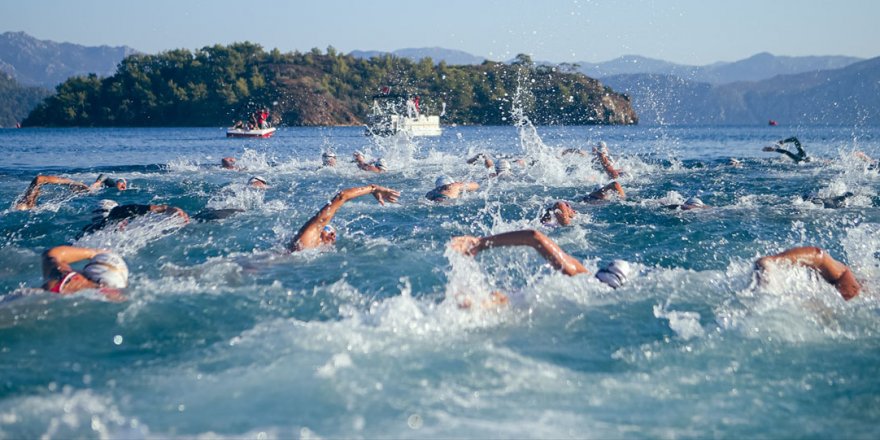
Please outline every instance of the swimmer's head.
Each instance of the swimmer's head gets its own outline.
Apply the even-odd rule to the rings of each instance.
[[[336,154],[331,151],[327,151],[322,154],[322,162],[324,166],[335,166],[336,164]]]
[[[511,165],[508,159],[502,159],[498,161],[497,161],[495,165],[496,174],[501,174],[505,172],[510,172],[511,168]]]
[[[733,167],[738,168],[742,166],[742,164],[738,159],[734,158],[730,158],[729,161],[729,165]]]
[[[118,288],[125,288],[128,284],[129,271],[126,263],[119,255],[112,253],[101,253],[94,256],[84,268],[81,272],[83,276],[103,287]]]
[[[706,207],[702,200],[696,197],[689,197],[682,206],[682,209],[687,209],[702,208]]]
[[[599,141],[596,147],[599,152],[606,153],[608,151],[606,142],[602,141]]]
[[[596,273],[596,278],[603,283],[613,288],[618,288],[627,283],[628,277],[632,271],[632,267],[627,261],[617,259],[611,262]]]
[[[235,169],[236,158],[232,157],[225,157],[221,159],[221,167],[225,169]]]
[[[265,189],[269,187],[267,180],[261,176],[252,176],[248,182],[248,186],[261,189]]]
[[[321,231],[320,238],[322,243],[327,244],[331,244],[335,243],[337,234],[336,230],[333,226],[328,224],[323,227]]]
[[[438,188],[451,184],[455,182],[451,177],[444,175],[439,177],[438,177],[435,182],[435,187]]]
[[[375,162],[375,166],[382,171],[386,171],[387,169],[387,162],[383,159],[385,158],[380,158]]]
[[[567,201],[558,201],[546,208],[541,220],[542,224],[553,224],[554,222],[562,226],[568,226],[577,213]]]
[[[105,199],[98,201],[92,213],[99,214],[103,217],[107,217],[112,209],[119,205],[118,203],[112,200],[108,199]]]
[[[127,188],[127,183],[126,179],[122,178],[116,179],[109,177],[103,180],[103,186],[109,188],[115,188],[120,191],[125,191]]]

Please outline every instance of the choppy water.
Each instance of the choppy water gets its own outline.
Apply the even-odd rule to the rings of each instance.
[[[362,136],[361,128],[284,128],[269,140],[226,139],[220,129],[26,129],[1,131],[0,223],[0,438],[143,437],[505,437],[526,438],[763,437],[877,437],[880,417],[880,291],[880,211],[877,206],[880,176],[850,154],[856,149],[880,157],[879,128],[777,127],[526,127],[448,127],[441,138],[376,142]],[[587,276],[569,278],[553,272],[531,249],[496,249],[469,260],[445,250],[449,237],[538,227],[542,206],[556,199],[576,200],[605,179],[584,157],[557,155],[562,148],[590,146],[603,139],[627,175],[621,181],[631,199],[604,205],[573,204],[581,213],[572,228],[543,230],[593,271],[602,262],[619,257],[637,263],[641,273],[616,292]],[[40,252],[51,246],[70,242],[117,249],[133,270],[127,303],[110,303],[84,293],[61,298],[28,289],[41,285]],[[867,287],[862,296],[845,304],[834,289],[802,270],[784,271],[763,288],[752,285],[751,268],[755,257],[800,245],[818,245],[852,266]],[[90,221],[93,203],[104,197],[127,203],[167,203],[195,213],[204,208],[246,208],[246,212],[219,222],[185,225],[148,218],[121,232],[103,232],[75,241],[76,233]],[[298,228],[339,189],[373,182],[403,191],[399,205],[381,206],[367,196],[344,205],[335,219],[341,235],[334,251],[288,254],[284,247]],[[8,208],[40,171],[91,182],[99,172],[129,178],[130,191],[75,196],[48,188],[35,212],[12,212]],[[482,151],[527,155],[536,162],[511,181],[488,181],[486,169],[465,164],[465,158]],[[449,205],[434,205],[423,198],[439,174],[482,182],[481,190]],[[760,150],[761,146],[797,134],[812,155],[825,160],[799,166]],[[465,291],[478,298],[496,288],[511,294],[509,308],[460,310],[452,296]],[[390,161],[391,171],[380,176],[362,172],[346,160],[356,148]],[[800,200],[802,193],[835,194],[856,192],[850,207],[829,210]],[[715,208],[698,212],[668,211],[657,207],[696,195]],[[337,150],[341,160],[338,169],[319,169],[321,149]],[[216,164],[222,156],[235,155],[248,172],[223,171]],[[262,192],[243,187],[251,173],[269,178],[272,188]],[[725,165],[732,155],[745,163],[738,169]]]

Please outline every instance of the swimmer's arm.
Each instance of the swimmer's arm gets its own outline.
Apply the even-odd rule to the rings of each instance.
[[[785,155],[792,159],[793,161],[798,162],[803,159],[787,150],[780,148],[776,148],[771,146],[763,147],[763,151],[780,153]]]
[[[50,279],[72,270],[70,264],[75,262],[93,258],[96,255],[104,251],[98,249],[68,246],[56,246],[44,252],[42,258],[42,268],[44,279]]]
[[[861,287],[847,266],[833,258],[821,249],[817,247],[800,247],[791,249],[778,254],[761,258],[755,262],[755,266],[760,275],[769,269],[768,264],[782,261],[814,269],[829,283],[835,286],[845,300],[850,300],[859,294]]]
[[[616,191],[620,198],[625,200],[626,194],[621,185],[617,181],[613,181],[604,187],[600,191],[604,194],[612,190]]]
[[[364,157],[359,154],[355,154],[354,157],[357,165],[359,169],[366,171],[377,172],[381,172],[381,170],[376,166],[365,161]]]
[[[16,204],[15,209],[20,210],[26,210],[31,209],[36,206],[38,198],[40,194],[41,187],[46,184],[68,185],[72,187],[76,190],[88,190],[89,186],[74,180],[57,176],[37,175],[32,181],[25,193]]]
[[[460,184],[463,191],[471,192],[476,191],[479,189],[479,184],[475,182],[461,182]]]
[[[470,164],[476,163],[478,160],[483,159],[483,163],[486,168],[491,168],[495,165],[491,158],[483,153],[479,153],[466,161]]]
[[[802,146],[797,137],[792,136],[792,137],[787,138],[779,141],[778,144],[783,145],[787,143],[793,143],[798,150],[802,150]]]
[[[606,154],[602,152],[597,152],[601,164],[603,168],[610,177],[615,179],[619,178],[619,170],[615,169],[611,161]]]
[[[190,221],[189,216],[180,208],[167,205],[149,205],[149,211],[155,213],[165,214],[169,216],[180,216],[187,224]]]
[[[564,155],[575,154],[582,156],[586,156],[586,153],[582,150],[578,148],[569,148],[562,151],[561,155],[566,156]]]
[[[48,184],[67,185],[73,187],[77,190],[88,190],[89,186],[81,182],[77,181],[67,178],[56,176],[36,176],[35,181],[39,181],[38,185]]]
[[[317,246],[320,240],[320,232],[326,225],[330,223],[339,209],[349,200],[369,194],[372,194],[381,205],[384,205],[386,200],[391,203],[396,203],[400,195],[399,191],[371,184],[366,186],[345,189],[336,194],[333,199],[320,210],[308,221],[300,229],[292,241],[291,246],[293,250]]]
[[[496,247],[517,246],[530,246],[539,252],[555,269],[559,270],[567,275],[572,276],[582,273],[588,273],[587,269],[576,259],[567,254],[554,242],[541,232],[533,230],[520,230],[481,238],[473,237],[457,237],[453,239],[452,247],[468,255],[475,255],[483,250]]]

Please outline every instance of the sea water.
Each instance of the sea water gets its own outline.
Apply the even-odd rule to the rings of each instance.
[[[226,139],[222,128],[0,130],[0,438],[472,438],[877,437],[880,417],[880,242],[879,175],[852,154],[856,150],[880,158],[880,129],[873,127],[533,127],[525,122],[516,127],[447,127],[438,138],[367,138],[361,128],[281,128],[271,139]],[[41,292],[40,252],[59,243],[108,248],[123,254],[132,272],[126,302],[109,302],[90,292],[61,297]],[[529,228],[543,231],[593,272],[611,259],[626,259],[637,267],[628,284],[614,291],[587,274],[570,278],[555,272],[530,248],[491,249],[471,259],[447,250],[451,236],[491,234]],[[850,266],[866,287],[861,296],[848,302],[809,271],[790,267],[760,286],[753,281],[755,258],[805,244],[819,246]],[[111,230],[76,238],[100,199],[179,206],[192,215],[206,208],[238,208],[246,211],[218,222],[185,224],[162,216],[137,219],[123,231]],[[402,191],[399,203],[382,206],[368,195],[345,204],[332,222],[340,232],[335,248],[290,254],[286,248],[297,229],[341,189],[373,183]],[[12,211],[12,205],[38,173],[61,175],[89,183],[100,174],[128,179],[129,190],[73,195],[64,188],[47,187],[33,212]],[[595,206],[578,201],[607,178],[584,156],[558,154],[565,148],[589,149],[599,141],[607,142],[629,198]],[[480,183],[480,189],[446,205],[424,199],[439,175]],[[510,180],[489,179],[489,170],[465,160],[479,152],[525,158]],[[570,228],[545,228],[538,222],[544,207],[556,200],[569,200],[580,213]],[[800,165],[760,147],[795,134],[815,161]],[[349,161],[355,149],[389,162],[387,174],[364,173]],[[805,194],[832,196],[854,191],[847,207],[831,210],[802,199]],[[712,208],[690,212],[662,208],[697,196]],[[493,290],[505,291],[511,302],[502,308],[480,306]],[[245,186],[250,175],[266,177],[272,187],[264,192]],[[330,149],[339,155],[337,168],[321,168],[320,155]],[[223,156],[237,156],[241,171],[222,170],[218,163]],[[460,308],[461,298],[473,298],[474,307]],[[744,163],[739,169],[728,165],[732,156]]]

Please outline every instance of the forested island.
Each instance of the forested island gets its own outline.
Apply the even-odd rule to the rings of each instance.
[[[604,124],[636,124],[638,120],[627,97],[576,71],[574,66],[555,66],[535,65],[527,55],[519,55],[510,64],[488,61],[478,65],[448,65],[425,58],[417,62],[390,55],[361,59],[339,53],[335,50],[283,53],[277,49],[267,52],[259,45],[246,42],[226,46],[217,45],[193,51],[183,49],[164,52],[156,55],[136,54],[124,58],[114,75],[104,78],[94,75],[73,77],[56,87],[55,93],[37,106],[23,122],[22,126],[226,126],[262,107],[269,107],[275,125],[306,126],[361,125],[372,104],[371,97],[382,90],[420,95],[423,112],[438,114],[444,102],[446,111],[445,124],[506,125],[512,123],[511,110],[516,95],[517,104],[534,123],[577,125]]]

